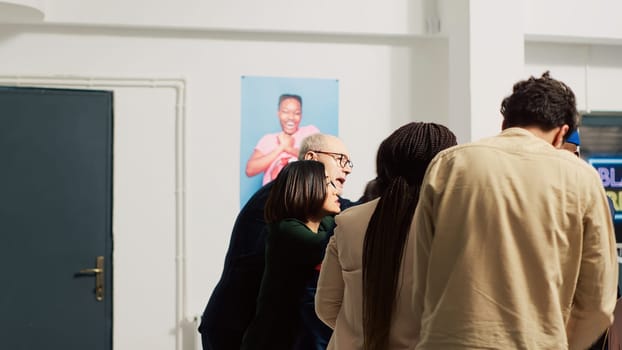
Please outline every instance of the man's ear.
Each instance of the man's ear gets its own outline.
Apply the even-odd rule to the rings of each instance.
[[[558,130],[555,134],[553,141],[553,146],[557,148],[561,148],[564,142],[564,137],[567,133],[569,129],[569,127],[567,124],[563,124]]]
[[[311,151],[309,151],[305,153],[303,160],[317,160],[317,156],[316,156],[315,152]]]

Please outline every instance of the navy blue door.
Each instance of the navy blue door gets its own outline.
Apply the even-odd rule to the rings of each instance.
[[[105,91],[0,87],[0,338],[0,348],[13,349],[111,350],[112,346],[112,139],[112,92]]]

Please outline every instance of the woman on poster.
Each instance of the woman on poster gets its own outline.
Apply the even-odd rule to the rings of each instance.
[[[297,160],[300,143],[307,136],[320,132],[318,128],[312,125],[304,126],[300,126],[302,115],[302,99],[299,95],[289,94],[282,94],[279,98],[277,115],[282,129],[281,132],[266,134],[260,139],[246,165],[246,175],[249,177],[262,173],[264,174],[262,184],[264,185],[276,178],[281,169],[290,162]]]

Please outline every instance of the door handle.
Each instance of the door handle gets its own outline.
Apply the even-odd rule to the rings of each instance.
[[[96,282],[95,293],[95,297],[97,301],[103,301],[104,297],[104,256],[97,256],[96,261],[96,268],[91,268],[81,269],[78,274],[95,274],[96,279],[95,284]]]
[[[103,272],[103,270],[98,268],[94,268],[90,269],[82,269],[78,272],[81,274],[99,273]]]

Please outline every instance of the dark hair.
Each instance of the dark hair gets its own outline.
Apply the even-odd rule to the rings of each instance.
[[[301,96],[294,94],[286,94],[288,93],[280,95],[277,108],[280,108],[282,102],[287,99],[294,99],[298,101],[300,105],[301,109],[302,107],[302,100]]]
[[[288,218],[293,218],[304,221],[319,214],[323,206],[327,191],[326,175],[324,166],[321,162],[310,160],[300,160],[288,164],[280,171],[272,186],[265,206],[264,215],[267,223],[273,223]]]
[[[500,110],[504,118],[504,127],[514,127],[537,126],[543,130],[548,131],[565,124],[569,127],[566,137],[576,130],[578,122],[578,114],[574,92],[566,84],[550,77],[548,70],[539,78],[531,77],[527,80],[517,82],[513,87],[513,93],[502,101]]]
[[[373,180],[368,181],[365,187],[363,194],[359,199],[357,202],[360,204],[373,200],[381,196],[380,189],[381,187],[378,178],[371,179]]]
[[[434,156],[440,151],[457,144],[455,135],[446,127],[432,123],[413,122],[400,127],[382,142],[378,149],[376,162],[377,170],[377,181],[381,194],[377,207],[372,215],[365,234],[363,253],[363,312],[364,350],[383,350],[388,348],[388,340],[397,291],[398,278],[400,273],[403,254],[415,209],[417,205],[421,184],[428,165]]]

